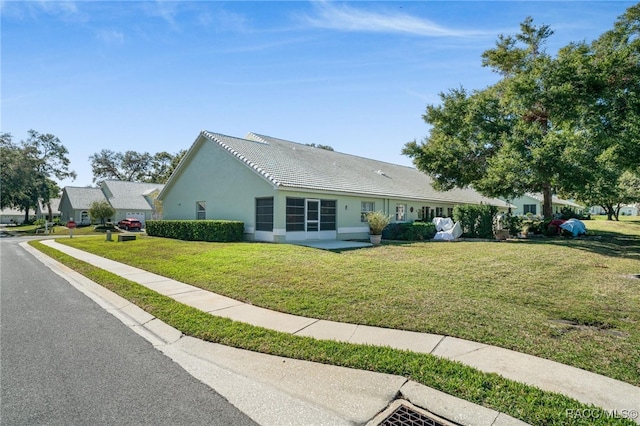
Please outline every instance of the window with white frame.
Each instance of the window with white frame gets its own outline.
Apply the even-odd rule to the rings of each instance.
[[[205,220],[206,218],[206,202],[204,201],[197,201],[196,204],[196,220]]]
[[[453,218],[453,209],[452,207],[448,207],[447,210],[447,217]]]
[[[396,207],[396,221],[401,222],[406,220],[406,205],[400,204],[399,203]]]
[[[531,215],[536,215],[536,204],[526,204],[524,205],[523,206],[523,212],[525,215],[529,213],[533,214]]]
[[[361,202],[361,222],[367,222],[367,214],[375,211],[375,203],[373,202],[372,202],[365,201]]]
[[[436,207],[435,210],[435,216],[438,217],[443,217],[443,207]]]

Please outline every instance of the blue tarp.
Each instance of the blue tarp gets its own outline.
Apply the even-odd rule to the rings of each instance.
[[[570,232],[571,232],[574,237],[577,236],[582,235],[587,233],[586,227],[584,223],[577,219],[572,218],[561,224],[560,227],[561,228]]]

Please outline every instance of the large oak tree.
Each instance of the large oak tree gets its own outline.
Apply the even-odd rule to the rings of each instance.
[[[17,208],[25,212],[25,221],[28,221],[30,209],[35,209],[39,200],[48,207],[50,220],[51,216],[50,198],[56,197],[60,191],[56,181],[71,177],[75,179],[76,175],[69,167],[68,150],[61,142],[59,138],[51,134],[42,134],[34,130],[29,130],[27,139],[22,141],[18,144],[14,143],[10,133],[4,133],[0,135],[0,185],[2,192],[0,199],[0,208],[9,207]]]
[[[167,152],[159,152],[153,155],[147,152],[125,151],[127,152],[116,152],[108,149],[104,149],[97,153],[93,154],[89,158],[92,168],[94,182],[102,180],[112,179],[124,181],[158,183],[166,183],[170,175],[186,152],[184,149],[175,154],[171,154]]]
[[[442,92],[440,105],[428,105],[423,120],[432,127],[429,135],[420,145],[415,141],[405,145],[403,153],[413,158],[416,167],[432,176],[437,189],[472,186],[484,195],[509,198],[529,192],[541,192],[543,196],[543,216],[552,216],[551,198],[554,192],[581,198],[585,193],[586,187],[602,178],[598,168],[606,161],[609,170],[613,164],[622,172],[626,169],[637,167],[640,149],[638,126],[638,89],[640,58],[638,47],[638,6],[633,6],[617,21],[614,28],[592,43],[573,43],[562,49],[553,57],[544,50],[545,41],[553,34],[548,26],[535,26],[529,17],[521,25],[521,32],[513,36],[499,36],[496,47],[483,52],[482,64],[500,74],[501,78],[497,83],[484,89],[469,92],[462,88]]]

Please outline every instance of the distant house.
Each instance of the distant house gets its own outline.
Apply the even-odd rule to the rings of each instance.
[[[0,209],[0,224],[22,224],[25,218],[25,211],[11,208]],[[35,215],[30,215],[29,219],[35,219]]]
[[[67,222],[73,219],[76,223],[89,225],[91,222],[89,215],[89,209],[92,202],[105,200],[104,194],[100,188],[84,187],[74,187],[68,186],[63,188],[61,199],[59,206],[61,215],[60,218],[62,222]]]
[[[518,216],[523,215],[531,215],[534,217],[542,217],[543,195],[538,193],[529,193],[509,201],[516,208],[511,210],[513,214]],[[578,214],[584,213],[585,207],[578,204],[572,201],[562,199],[554,195],[552,198],[552,212],[555,214],[560,214],[563,209],[569,209]]]
[[[635,205],[631,204],[629,205],[625,205],[621,207],[620,211],[620,215],[631,216],[638,216],[639,212],[638,205]]]
[[[111,221],[116,222],[127,217],[136,218],[144,224],[146,220],[152,219],[155,213],[154,204],[154,199],[163,188],[163,184],[131,182],[108,180],[101,183],[98,188],[84,187],[65,187],[60,201],[60,213],[62,222],[66,222],[73,218],[79,224],[90,224],[89,209],[92,202],[97,201],[107,201],[116,211]]]
[[[244,221],[245,237],[250,240],[279,242],[326,239],[368,239],[368,225],[365,218],[365,213],[379,210],[391,215],[395,222],[429,220],[435,216],[451,216],[455,205],[468,204],[492,204],[505,211],[508,205],[504,201],[484,197],[472,189],[438,192],[433,189],[431,179],[423,173],[413,168],[327,150],[271,137],[251,133],[244,139],[203,131],[199,135],[170,178],[158,197],[162,204],[163,218],[188,220],[221,219]]]
[[[36,217],[39,219],[48,219],[49,213],[49,209],[47,203],[43,203],[40,199],[36,211]],[[50,207],[51,205],[52,220],[59,219],[60,217],[60,211],[59,207],[61,199],[59,198],[53,198],[49,200]]]

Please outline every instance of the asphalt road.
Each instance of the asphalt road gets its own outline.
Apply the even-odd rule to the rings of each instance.
[[[8,237],[0,240],[0,424],[14,425],[62,424],[67,425],[107,424],[128,425],[249,425],[255,423],[209,387],[197,380],[122,323],[74,288],[18,245],[24,238]]]

